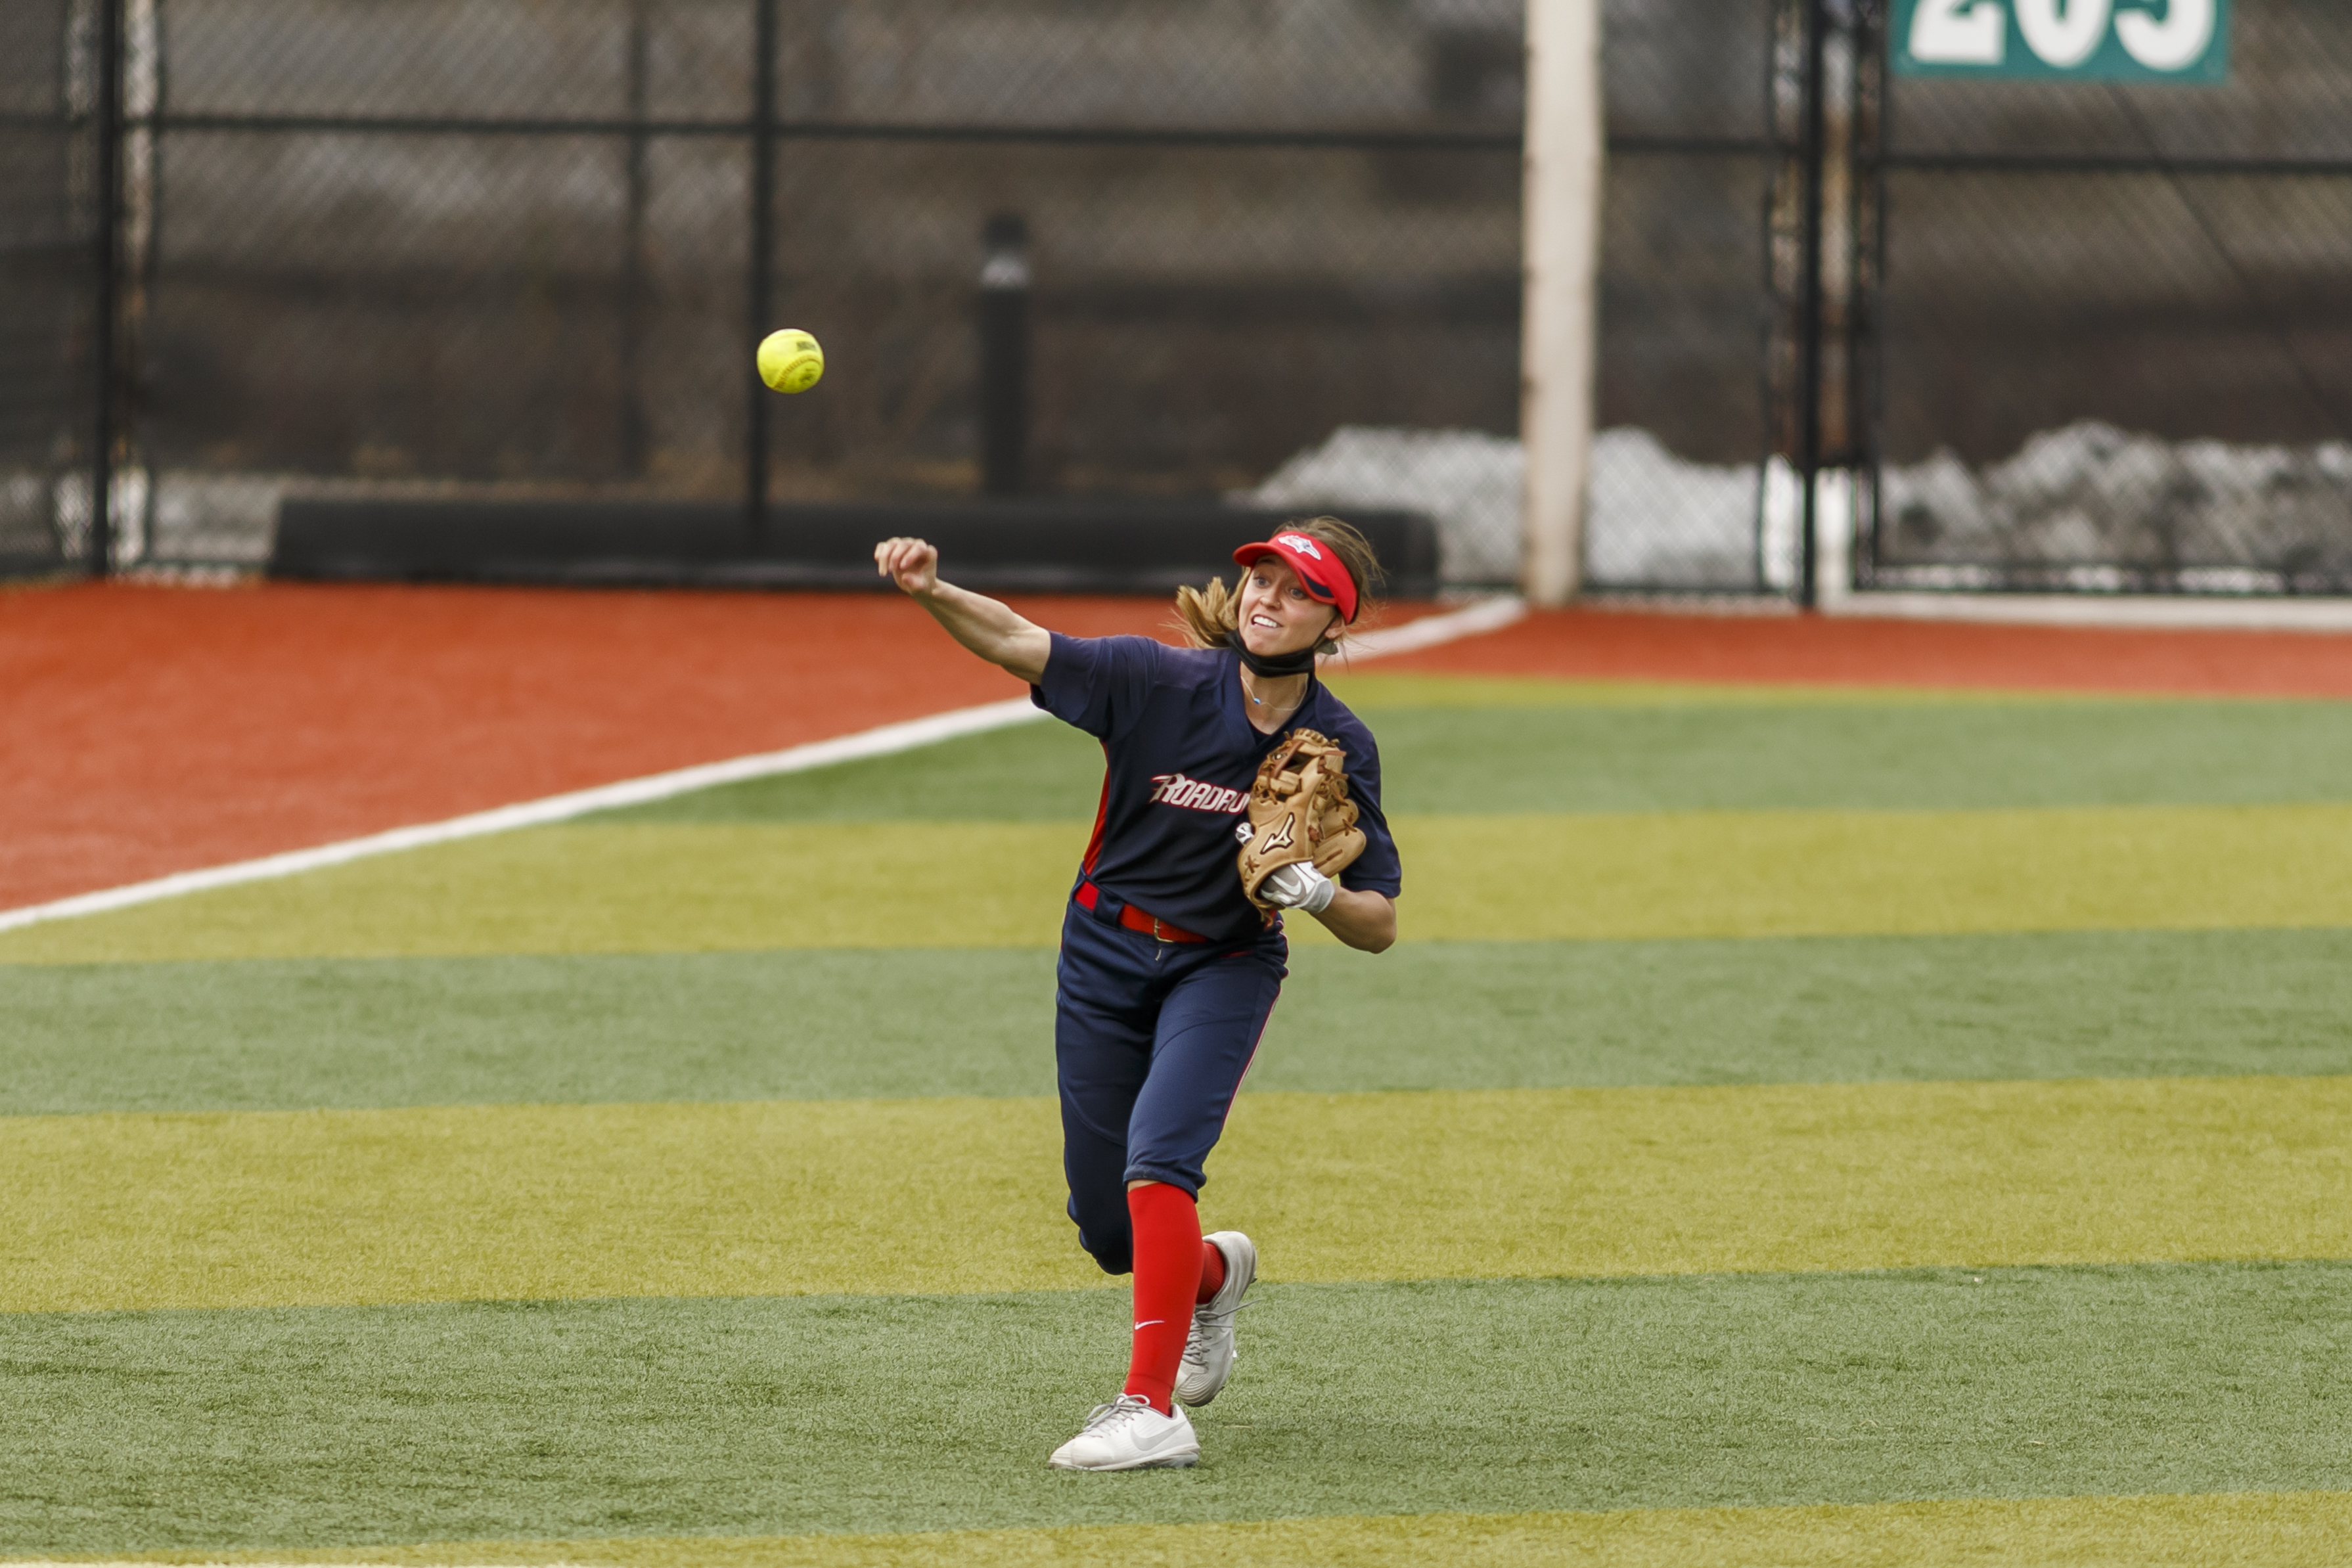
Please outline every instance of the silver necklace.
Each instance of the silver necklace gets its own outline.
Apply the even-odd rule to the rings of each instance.
[[[1268,706],[1264,699],[1256,695],[1249,689],[1247,681],[1244,680],[1245,694],[1253,705],[1262,706]],[[1301,697],[1278,712],[1292,712],[1304,702],[1304,695],[1302,691]]]

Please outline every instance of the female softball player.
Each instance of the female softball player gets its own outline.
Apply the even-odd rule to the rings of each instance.
[[[1202,1237],[1195,1203],[1204,1169],[1287,971],[1285,932],[1245,896],[1235,861],[1250,789],[1262,762],[1294,727],[1316,730],[1339,746],[1367,847],[1334,881],[1304,863],[1281,867],[1260,888],[1269,903],[1312,915],[1349,946],[1377,953],[1393,943],[1401,866],[1381,808],[1378,755],[1370,731],[1315,678],[1316,656],[1335,651],[1361,610],[1377,565],[1363,536],[1338,519],[1320,517],[1236,550],[1240,586],[1179,591],[1177,605],[1192,648],[1176,649],[1138,635],[1088,640],[1046,632],[998,602],[940,580],[937,549],[919,538],[890,538],[876,548],[877,565],[966,648],[1031,684],[1034,703],[1102,741],[1108,764],[1099,812],[1066,911],[1057,975],[1055,1046],[1070,1213],[1083,1246],[1108,1273],[1134,1273],[1132,1358],[1123,1391],[1050,1457],[1054,1468],[1100,1470],[1194,1465],[1200,1446],[1182,1406],[1203,1406],[1224,1386],[1234,1360],[1233,1319],[1256,1273],[1255,1247],[1239,1231]]]

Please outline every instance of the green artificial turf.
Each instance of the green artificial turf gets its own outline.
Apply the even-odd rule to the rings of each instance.
[[[1199,1418],[1204,1458],[1198,1470],[1109,1477],[1051,1474],[1041,1463],[1124,1364],[1126,1295],[1118,1290],[1037,1296],[608,1302],[0,1317],[0,1359],[16,1412],[0,1486],[0,1552],[89,1552],[187,1547],[289,1549],[401,1541],[909,1530],[1452,1511],[1652,1508],[2329,1488],[2352,1467],[2352,1328],[2341,1309],[2352,1266],[2315,1263],[1260,1288],[1234,1385]]]
[[[1344,1090],[2032,1079],[2352,1072],[2352,931],[2108,932],[1581,943],[1437,943],[1401,946],[1370,963],[1344,951],[1303,950],[1251,1082],[1263,1089]]]
[[[1302,947],[1249,1083],[1257,1090],[1330,1091],[2352,1072],[2352,931],[2322,930],[1642,942],[1407,944],[1378,957]],[[1053,953],[1039,948],[369,960],[299,960],[0,968],[0,1114],[136,1111],[1052,1093]]]
[[[1384,761],[1383,807],[1396,813],[1557,812],[1810,808],[1881,810],[2102,805],[2256,803],[2352,799],[2352,703],[2078,701],[1692,706],[1367,706]],[[1103,773],[1097,742],[1050,721],[952,741],[918,752],[716,789],[601,819],[675,821],[916,819],[1049,821],[1092,819]]]
[[[800,950],[759,953],[215,962],[0,968],[0,1008],[12,1020],[0,1051],[0,1114],[127,1110],[257,1110],[494,1103],[571,1103],[1051,1094],[1052,950]]]
[[[1738,682],[1423,672],[1342,667],[1320,670],[1320,677],[1357,712],[1411,707],[1474,708],[1611,707],[1614,708],[1946,706],[1994,704],[2179,700],[2163,694],[2000,687],[1780,681]]]
[[[2256,806],[2110,807],[1953,811],[1717,811],[1392,818],[1404,866],[1402,941],[1612,940],[2112,930],[2352,928],[2352,802]],[[0,933],[0,963],[749,951],[785,948],[964,948],[1053,946],[1059,938],[1084,823],[974,822],[735,822],[562,825],[440,845]],[[1337,941],[1310,919],[1292,928],[1300,946]]]
[[[1472,1091],[1342,1095],[1254,1092],[1241,1099],[1210,1165],[1205,1223],[1277,1239],[1286,1279],[1312,1282],[2352,1257],[2352,1076]],[[1095,1279],[1062,1214],[1059,1122],[1054,1100],[943,1099],[47,1116],[0,1122],[0,1312],[628,1297],[931,1293],[1083,1289]]]
[[[1135,1563],[1155,1568],[1423,1568],[1433,1563],[1476,1563],[1482,1568],[2147,1568],[2155,1563],[2260,1563],[2265,1568],[2338,1568],[2352,1557],[2352,1491],[2310,1490],[1913,1500],[1872,1504],[1336,1515],[1180,1523],[1126,1523],[898,1533],[817,1532],[757,1536],[692,1535],[419,1543],[305,1549],[305,1560],[395,1568],[443,1568],[451,1563],[542,1564],[549,1568],[1064,1568],[1072,1563]],[[142,1563],[268,1564],[284,1552],[181,1551],[134,1557]]]
[[[604,813],[587,820],[684,822],[803,821],[947,820],[1091,822],[1098,803],[1103,775],[1103,748],[1091,736],[1042,716],[1033,722],[923,747],[914,751],[710,789],[652,804]]]
[[[2352,703],[2051,703],[1725,707],[1373,710],[1366,714],[1384,758],[1384,807],[1397,813],[1815,809],[1907,810],[2259,803],[2352,800]]]

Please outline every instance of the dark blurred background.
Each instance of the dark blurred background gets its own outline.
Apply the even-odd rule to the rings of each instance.
[[[975,496],[1003,376],[982,344],[989,223],[1023,323],[1017,470],[993,486],[1044,497],[1254,498],[1270,506],[1402,507],[1434,518],[1453,585],[1503,585],[1516,577],[1523,24],[1519,0],[16,0],[0,13],[0,556],[28,570],[87,556],[98,398],[110,381],[117,561],[257,564],[286,497],[573,497],[793,504]],[[1881,10],[1852,0],[1607,0],[1599,418],[1586,572],[1598,588],[1784,592],[1795,582],[1798,482],[1809,457],[1838,473],[1822,526],[1858,535],[1853,573],[1876,585],[2320,589],[2352,583],[2352,18],[2342,0],[2241,0],[2222,87],[1890,79]],[[817,334],[830,366],[817,392],[785,400],[748,381],[758,333],[789,324]],[[95,262],[110,149],[119,172],[112,279]],[[1804,431],[1809,340],[1818,342],[1819,430]],[[1809,191],[1822,214],[1817,267],[1803,244]],[[111,120],[100,59],[121,62]]]

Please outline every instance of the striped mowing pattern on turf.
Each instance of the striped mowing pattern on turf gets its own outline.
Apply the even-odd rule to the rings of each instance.
[[[1408,941],[1569,940],[2037,931],[2352,926],[2352,805],[2103,808],[1968,812],[1721,812],[1397,818],[1393,826],[1409,871],[1400,929]],[[1045,946],[1055,942],[1083,824],[880,822],[562,827],[466,842],[0,935],[0,962],[139,962],[205,958],[728,951],[801,947],[971,947]],[[1299,922],[1302,946],[1331,940],[1310,922]]]
[[[30,1316],[8,1321],[18,1385],[39,1394],[47,1420],[11,1437],[12,1488],[0,1500],[10,1539],[52,1552],[805,1532],[887,1532],[1441,1511],[1612,1511],[2343,1487],[2352,1431],[2331,1416],[2350,1392],[2342,1264],[2192,1265],[1653,1279],[1266,1285],[1244,1351],[1250,1366],[1199,1419],[1208,1453],[1199,1470],[1104,1483],[1047,1472],[1038,1444],[1100,1394],[1101,1366],[1123,1354],[1125,1292],[660,1300]],[[103,1500],[101,1510],[39,1514],[41,1491]]]
[[[1952,1265],[2352,1257],[2352,1077],[1249,1095],[1236,1109],[1202,1202],[1211,1226],[1285,1238],[1278,1277],[1295,1281],[1766,1271]],[[914,1101],[48,1116],[0,1122],[0,1311],[45,1312],[509,1298],[996,1291],[1082,1287],[1100,1282],[1052,1205],[1059,1124],[1052,1101]]]
[[[1069,1526],[1052,1530],[945,1531],[918,1534],[653,1538],[568,1542],[468,1542],[309,1555],[304,1563],[584,1565],[592,1568],[866,1568],[950,1562],[995,1568],[1087,1562],[1148,1563],[1158,1568],[1221,1568],[1239,1561],[1264,1568],[1321,1568],[1337,1562],[1366,1568],[1465,1560],[1500,1565],[1577,1564],[1579,1568],[1782,1568],[1786,1564],[1901,1563],[1924,1568],[2025,1562],[2058,1568],[2137,1568],[2160,1562],[2259,1562],[2272,1568],[2330,1568],[2352,1555],[2352,1493],[2309,1491],[2124,1497],[1997,1499],[1774,1509],[1633,1510],[1609,1513],[1408,1514],[1187,1525]],[[293,1568],[281,1555],[229,1553],[221,1562]],[[216,1559],[162,1553],[124,1562],[192,1563]]]
[[[1381,736],[1407,864],[1403,947],[1376,961],[1302,940],[1293,981],[1203,1196],[1206,1218],[1257,1233],[1268,1261],[1238,1381],[1203,1416],[1200,1470],[1112,1482],[1045,1475],[1035,1461],[1116,1372],[1124,1320],[1057,1212],[1048,951],[1099,772],[1091,741],[1044,725],[541,831],[8,935],[0,956],[0,1393],[45,1416],[0,1504],[0,1551],[255,1551],[450,1562],[489,1542],[502,1561],[1046,1561],[1093,1554],[1580,1562],[2100,1560],[2099,1552],[2324,1560],[2345,1536],[2342,1272],[2351,1201],[2352,706],[1681,688],[1364,676],[1346,687]]]
[[[2347,1066],[2344,1019],[2352,1016],[2352,930],[1550,943],[1405,944],[1372,963],[1332,947],[1299,950],[1251,1087],[1306,1092],[2338,1073]],[[902,950],[810,950],[755,953],[23,967],[0,975],[11,1002],[10,1073],[0,1080],[0,1116],[110,1111],[349,1109],[533,1101],[568,1103],[1050,1095],[1054,954],[1048,949],[933,950],[910,965]]]

